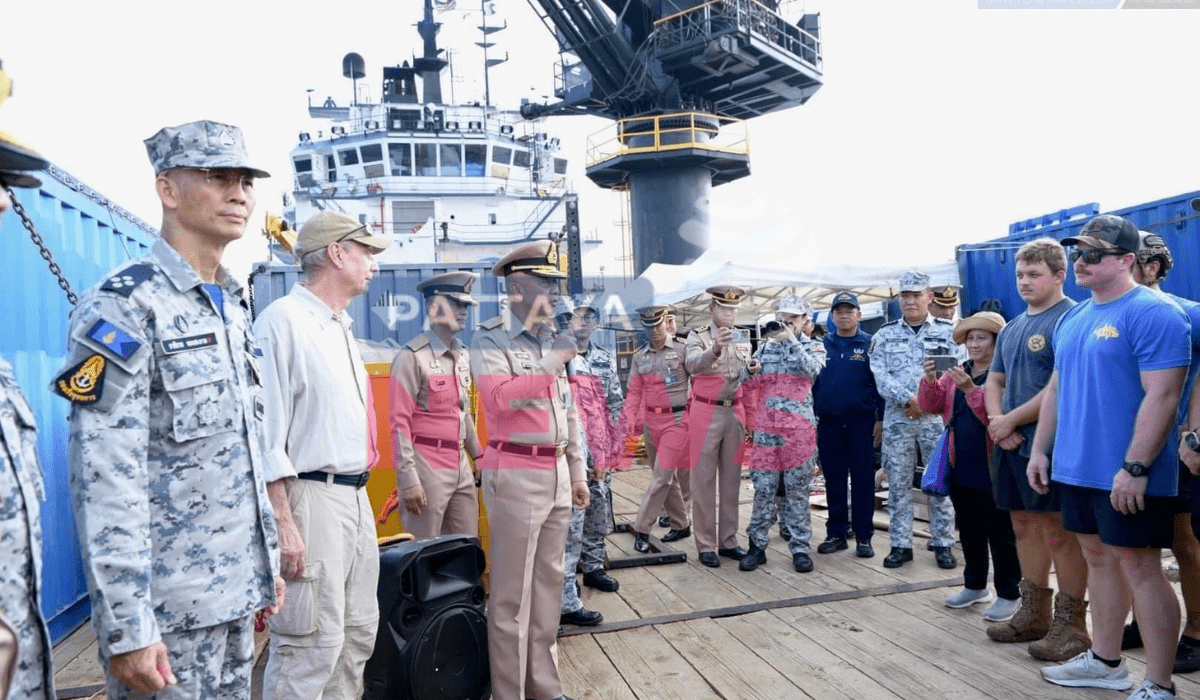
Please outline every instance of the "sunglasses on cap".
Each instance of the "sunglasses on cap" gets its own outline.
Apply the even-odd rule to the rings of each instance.
[[[1068,256],[1071,262],[1075,262],[1081,259],[1087,264],[1092,265],[1100,263],[1105,256],[1122,256],[1130,253],[1122,249],[1073,249]]]

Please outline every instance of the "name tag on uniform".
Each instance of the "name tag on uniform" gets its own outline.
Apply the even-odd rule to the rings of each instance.
[[[171,339],[165,339],[160,341],[160,346],[165,354],[174,354],[217,345],[217,339],[215,333],[209,333],[205,334]]]
[[[524,351],[516,351],[513,353],[515,358],[525,360],[531,360],[532,358],[531,353]]]

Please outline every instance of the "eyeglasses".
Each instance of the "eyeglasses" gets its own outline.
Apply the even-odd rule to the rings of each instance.
[[[241,172],[225,169],[196,168],[198,171],[204,173],[207,183],[213,184],[222,189],[227,189],[235,184],[242,190],[253,192],[255,185],[255,176]]]
[[[1081,259],[1087,264],[1092,265],[1100,263],[1105,256],[1122,256],[1129,253],[1122,249],[1075,249],[1070,252],[1069,256],[1070,262],[1075,262]]]

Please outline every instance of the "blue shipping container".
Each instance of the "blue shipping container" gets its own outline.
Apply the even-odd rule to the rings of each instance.
[[[71,305],[15,212],[0,217],[0,257],[6,267],[3,295],[5,312],[0,315],[0,354],[14,366],[16,377],[34,412],[39,428],[39,457],[45,473],[46,501],[41,508],[44,534],[43,606],[54,641],[61,639],[89,617],[90,607],[67,485],[68,402],[48,392],[47,387],[66,360],[67,327]],[[23,207],[74,291],[80,293],[117,265],[148,250],[157,233],[152,228],[53,165],[39,190],[15,189],[17,202]]]
[[[1025,310],[1025,305],[1016,290],[1014,257],[1021,244],[1045,236],[1057,240],[1077,234],[1094,213],[1099,213],[1099,205],[1088,205],[1059,213],[1072,216],[1054,216],[1046,225],[1037,225],[1036,220],[1013,226],[1015,232],[1006,237],[983,243],[959,245],[955,251],[962,285],[962,312],[964,316],[978,310],[988,300],[999,301],[1001,314],[1008,320]],[[1127,218],[1141,229],[1162,235],[1172,254],[1174,266],[1162,284],[1163,290],[1188,299],[1200,300],[1200,214],[1191,203],[1200,197],[1200,192],[1191,192],[1109,212]],[[1077,300],[1086,299],[1091,293],[1076,286],[1069,263],[1064,290],[1067,296]]]

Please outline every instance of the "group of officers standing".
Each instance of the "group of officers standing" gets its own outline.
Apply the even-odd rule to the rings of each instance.
[[[243,235],[262,171],[250,165],[238,128],[206,120],[163,129],[145,142],[163,212],[161,236],[149,253],[114,270],[83,296],[71,316],[68,360],[50,389],[71,402],[70,487],[109,698],[249,697],[255,612],[272,614],[266,698],[358,698],[378,629],[378,560],[373,514],[363,486],[378,459],[373,399],[346,308],[370,283],[387,240],[339,213],[321,213],[301,226],[295,250],[306,278],[252,321],[242,286],[219,265],[225,245]],[[954,353],[951,322],[930,315],[929,277],[909,272],[899,283],[902,318],[867,336],[856,295],[842,291],[831,300],[832,333],[814,339],[812,307],[796,296],[778,300],[778,326],[754,348],[734,318],[746,291],[730,286],[710,287],[709,324],[677,339],[673,309],[660,305],[639,310],[648,343],[632,357],[628,392],[622,391],[611,354],[590,342],[601,310],[586,302],[562,311],[557,246],[543,240],[519,247],[494,265],[508,299],[500,315],[482,322],[467,349],[457,338],[468,317],[474,276],[454,271],[420,283],[429,329],[404,345],[392,364],[390,426],[404,528],[419,538],[477,530],[477,479],[489,514],[492,581],[488,612],[492,691],[497,700],[562,699],[555,642],[559,625],[600,622],[578,599],[576,565],[590,588],[614,592],[620,584],[603,570],[604,537],[611,527],[610,472],[624,465],[626,439],[644,434],[653,473],[633,526],[635,550],[647,551],[652,524],[666,515],[666,543],[694,537],[701,565],[717,568],[725,557],[749,572],[765,563],[769,528],[779,519],[797,572],[813,570],[808,491],[820,452],[830,515],[820,555],[846,550],[853,533],[858,557],[873,558],[874,445],[881,443],[889,486],[890,550],[882,564],[893,569],[912,559],[912,484],[919,455],[929,458],[941,420],[922,411],[915,396],[925,356]],[[1141,246],[1129,222],[1100,218],[1077,238],[1076,275],[1092,281],[1093,303],[1057,323],[1065,340],[1042,387],[1009,378],[996,411],[998,446],[1032,442],[1027,458],[1005,462],[1029,476],[1012,509],[1062,510],[1061,526],[1080,534],[1088,570],[1107,587],[1092,590],[1097,649],[1043,672],[1052,683],[1130,687],[1112,640],[1131,598],[1146,640],[1149,670],[1139,698],[1167,697],[1171,612],[1151,548],[1170,544],[1171,523],[1146,522],[1153,498],[1172,496],[1178,471],[1171,431],[1190,357],[1185,314],[1143,293],[1125,298]],[[35,456],[33,418],[6,365],[0,363],[1,519],[6,547],[0,606],[20,642],[9,697],[53,698],[48,638],[38,607],[40,473]],[[1049,633],[1045,573],[1022,583],[1022,610],[988,634],[998,641],[1029,641]],[[953,510],[944,498],[930,500],[931,547],[939,567],[954,568]],[[26,187],[45,161],[16,143],[0,142],[0,181]],[[748,466],[756,492],[745,550],[737,539],[741,467]],[[1111,399],[1087,391],[1110,383],[1109,368],[1120,367],[1121,413],[1096,410]],[[1078,641],[1082,591],[1053,614]],[[1098,434],[1125,462],[1097,477],[1113,457],[1077,437]],[[1034,499],[1061,481],[1080,492],[1053,503]],[[1029,354],[1058,347],[1060,340],[1028,337],[1022,345]],[[481,444],[469,401],[478,395],[488,442]],[[1143,395],[1171,408],[1171,421],[1136,396],[1140,367]],[[1113,338],[1150,339],[1122,355]],[[1010,439],[1017,429],[1037,423],[1032,441]],[[1065,273],[1042,257],[1060,288]],[[1076,437],[1054,441],[1056,424]],[[1033,526],[1022,520],[1017,545]]]

